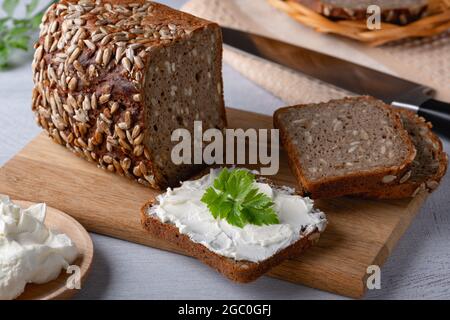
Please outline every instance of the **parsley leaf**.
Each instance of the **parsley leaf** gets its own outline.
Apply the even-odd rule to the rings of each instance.
[[[6,67],[8,63],[9,52],[9,48],[4,46],[1,42],[0,44],[0,69]]]
[[[10,58],[16,49],[27,51],[30,47],[30,38],[36,36],[37,29],[38,29],[44,13],[44,10],[36,12],[39,5],[39,0],[27,0],[25,4],[26,10],[26,17],[19,19],[13,16],[21,0],[3,0],[1,7],[5,13],[3,15],[0,11],[0,16],[6,16],[1,18],[0,19],[0,70],[9,66]],[[52,4],[55,0],[50,1],[46,0],[47,4]]]
[[[12,16],[16,8],[19,3],[19,0],[4,0],[2,7],[4,11],[5,11],[8,16]]]
[[[273,208],[274,204],[270,198],[253,185],[255,179],[254,175],[245,170],[239,169],[229,170],[225,167],[215,180],[212,186],[207,189],[202,197],[201,201],[206,204],[214,218],[224,219],[232,225],[242,228],[247,224],[262,225],[276,224],[280,222]]]
[[[31,0],[31,2],[26,5],[26,13],[27,17],[31,17],[33,13],[36,9],[39,3],[39,0]]]

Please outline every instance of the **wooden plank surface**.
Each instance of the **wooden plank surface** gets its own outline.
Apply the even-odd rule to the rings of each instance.
[[[94,232],[174,252],[183,253],[171,244],[152,237],[141,228],[139,217],[139,210],[142,204],[157,194],[154,190],[143,187],[126,179],[101,170],[94,165],[74,156],[71,152],[51,141],[43,132],[0,169],[0,193],[7,194],[13,198],[37,202],[44,202],[73,216],[88,230]],[[329,225],[318,244],[299,258],[288,261],[270,271],[270,276],[351,297],[363,297],[366,288],[367,266],[375,264],[381,266],[424,202],[426,195],[422,194],[413,199],[389,201],[377,201],[348,198],[316,201],[317,206],[328,215]],[[271,117],[228,108],[227,113],[230,128],[270,128],[272,124]],[[278,183],[295,186],[295,181],[288,167],[285,152],[280,153],[280,172],[272,179]]]

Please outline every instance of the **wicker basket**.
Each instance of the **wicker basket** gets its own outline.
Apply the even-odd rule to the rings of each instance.
[[[333,21],[293,0],[268,0],[269,3],[276,8],[285,12],[290,16],[299,22],[314,29],[319,32],[339,35],[357,40],[372,46],[379,46],[386,43],[407,38],[416,37],[429,37],[446,31],[450,29],[450,0],[430,0],[429,3],[426,16],[412,23],[403,26],[382,22],[380,30],[369,30],[365,20],[347,20]]]

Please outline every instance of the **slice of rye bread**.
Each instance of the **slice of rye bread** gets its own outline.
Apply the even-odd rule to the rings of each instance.
[[[306,235],[304,235],[291,245],[281,250],[266,260],[257,263],[243,260],[240,261],[217,254],[210,250],[202,244],[192,241],[187,235],[181,234],[175,225],[168,223],[164,223],[156,217],[148,214],[151,207],[154,206],[157,200],[148,201],[141,209],[141,222],[144,228],[153,236],[166,241],[175,245],[188,255],[198,259],[233,281],[241,283],[245,283],[252,282],[266,273],[271,269],[284,261],[298,256],[305,250],[310,247],[319,240],[320,233],[317,228]],[[261,180],[274,186],[268,179]]]
[[[405,173],[409,171],[416,154],[415,148],[397,113],[383,102],[367,96],[339,99],[325,103],[312,104],[281,108],[274,113],[274,126],[279,129],[283,146],[287,150],[290,166],[296,177],[303,194],[315,198],[329,198],[366,192],[379,189],[389,185],[398,183]]]
[[[415,20],[416,20],[424,15],[428,6],[428,0],[396,0],[392,1],[388,0],[366,0],[362,1],[346,0],[293,0],[327,17],[334,19],[357,20],[362,20],[367,18],[367,8],[371,5],[376,5],[380,7],[381,11],[381,19],[386,22],[400,24],[406,24]]]
[[[410,170],[402,177],[398,184],[387,186],[384,188],[361,194],[359,196],[370,198],[385,199],[396,199],[409,197],[413,197],[420,192],[426,190],[430,192],[434,191],[445,174],[448,166],[448,156],[443,150],[442,141],[431,131],[432,125],[423,118],[410,111],[404,110],[398,110],[404,126],[408,132],[415,146],[417,153]]]

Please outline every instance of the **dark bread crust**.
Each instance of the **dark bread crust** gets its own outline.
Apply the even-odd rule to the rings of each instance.
[[[437,135],[434,134],[432,130],[432,124],[416,114],[410,111],[404,110],[397,110],[404,117],[406,117],[417,126],[426,130],[425,139],[431,140],[434,147],[432,150],[433,158],[438,160],[439,166],[437,170],[433,175],[419,179],[410,179],[403,183],[387,186],[384,188],[360,194],[358,196],[367,198],[382,199],[397,199],[413,197],[422,191],[426,191],[431,192],[435,190],[446,173],[448,166],[448,156],[443,150],[442,142]]]
[[[324,3],[322,0],[293,0],[311,9],[316,12],[332,19],[357,20],[363,20],[367,18],[366,9],[357,8],[357,9],[348,8],[341,6]],[[423,16],[426,12],[428,6],[426,3],[422,5],[408,7],[401,4],[399,4],[397,8],[385,8],[381,7],[381,20],[386,22],[398,24],[406,24],[416,20]]]
[[[174,244],[184,251],[189,255],[198,259],[233,281],[241,283],[247,283],[255,280],[285,260],[296,257],[302,252],[318,241],[320,234],[317,229],[308,235],[299,239],[298,241],[287,247],[271,257],[261,262],[257,263],[246,261],[237,261],[233,259],[216,254],[201,244],[193,242],[188,236],[180,233],[175,225],[167,223],[162,223],[159,219],[152,217],[147,213],[150,207],[154,205],[155,200],[151,200],[141,208],[141,222],[144,228],[153,236],[167,241]]]
[[[416,150],[409,137],[408,132],[404,129],[399,115],[390,107],[386,105],[381,106],[387,111],[392,121],[398,129],[398,132],[408,149],[408,155],[404,161],[397,166],[385,167],[367,171],[350,173],[344,176],[336,177],[329,177],[314,181],[309,181],[304,173],[300,163],[297,148],[291,140],[285,127],[280,120],[280,115],[290,109],[306,107],[311,105],[301,105],[297,106],[279,108],[274,114],[274,127],[280,130],[280,135],[283,146],[287,152],[290,166],[297,180],[303,194],[309,196],[314,199],[336,197],[375,190],[385,187],[388,185],[382,182],[383,178],[387,176],[396,176],[397,178],[389,184],[395,184],[409,169],[416,154]],[[368,103],[377,101],[375,98],[366,96],[334,100],[329,102],[350,103],[363,100]]]

